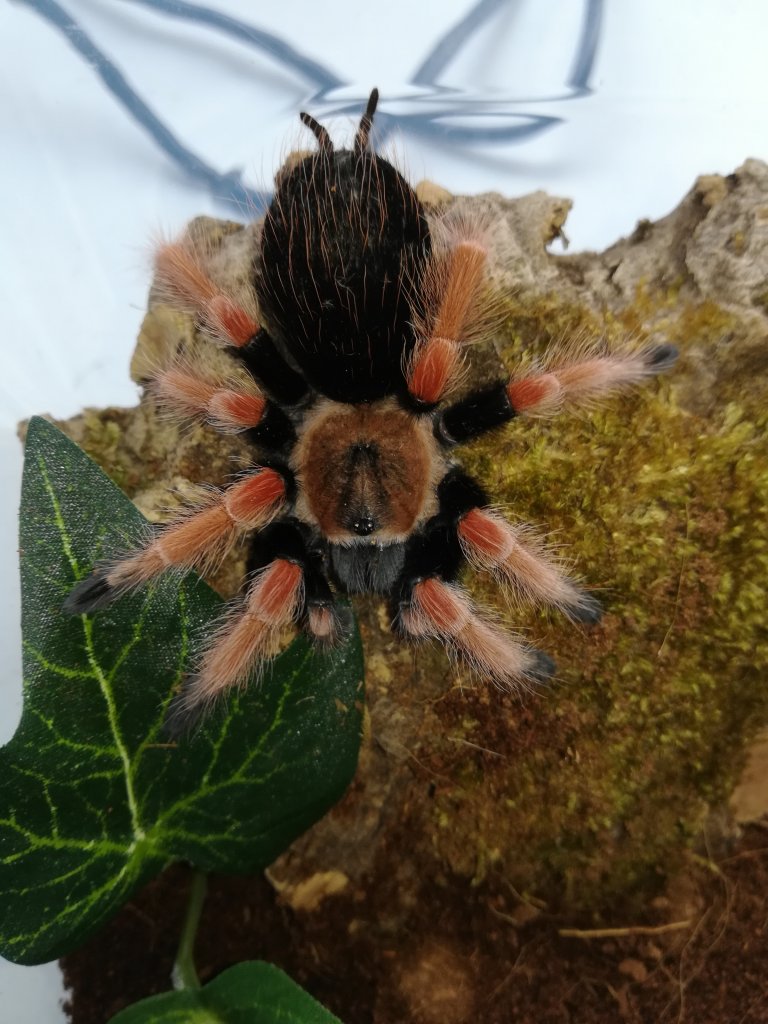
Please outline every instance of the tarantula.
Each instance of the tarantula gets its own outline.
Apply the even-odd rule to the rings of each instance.
[[[316,137],[317,150],[281,172],[264,224],[253,272],[254,312],[237,302],[211,279],[199,254],[188,240],[161,245],[156,257],[157,279],[179,306],[194,309],[212,337],[227,346],[247,372],[247,384],[212,378],[180,362],[158,372],[151,385],[157,398],[180,413],[204,418],[219,429],[243,431],[261,455],[259,461],[206,504],[156,533],[142,548],[97,569],[71,591],[65,606],[70,613],[92,612],[172,567],[208,569],[242,533],[253,532],[247,589],[212,637],[178,699],[176,711],[192,715],[245,677],[274,654],[277,635],[293,620],[320,644],[333,644],[343,631],[335,593],[374,593],[390,598],[394,631],[410,641],[434,637],[496,683],[507,686],[549,678],[555,667],[548,655],[513,638],[478,611],[456,580],[465,561],[491,574],[523,599],[555,606],[576,622],[597,622],[601,605],[569,578],[541,547],[490,507],[488,494],[452,460],[453,448],[520,415],[557,409],[572,399],[596,396],[669,368],[677,353],[668,345],[610,355],[589,354],[475,390],[451,405],[444,402],[462,369],[464,344],[483,322],[482,293],[488,255],[482,225],[448,214],[430,222],[416,194],[394,166],[374,153],[368,141],[379,94],[373,90],[350,149],[335,149],[327,130],[306,112],[300,118]]]

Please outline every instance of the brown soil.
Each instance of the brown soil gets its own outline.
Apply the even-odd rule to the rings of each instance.
[[[212,877],[196,946],[196,960],[203,983],[241,959],[267,959],[282,967],[348,1024],[534,1024],[672,1024],[757,1024],[768,1021],[768,826],[748,827],[735,848],[716,864],[697,857],[688,872],[654,902],[643,922],[613,918],[613,923],[625,926],[625,935],[564,937],[561,930],[574,925],[503,893],[457,884],[425,885],[419,905],[413,908],[414,927],[397,935],[387,931],[387,893],[360,890],[329,896],[317,912],[298,915],[283,904],[263,877]],[[178,865],[150,884],[86,945],[61,961],[71,994],[69,1010],[73,1024],[104,1024],[119,1010],[144,996],[167,990],[190,880],[189,870]],[[432,941],[418,945],[409,936],[424,934],[416,919],[422,915],[433,922]],[[687,919],[688,926],[664,929]]]

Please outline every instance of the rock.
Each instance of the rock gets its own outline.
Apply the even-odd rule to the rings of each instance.
[[[768,730],[763,730],[749,748],[747,762],[743,772],[730,798],[730,807],[736,821],[741,824],[756,821],[768,815]]]
[[[392,969],[402,998],[411,1003],[424,981],[458,958],[452,937],[484,915],[489,893],[527,892],[553,909],[581,910],[598,917],[619,901],[647,905],[720,814],[735,786],[753,736],[767,722],[765,582],[768,565],[768,446],[766,442],[768,345],[768,167],[752,159],[730,176],[701,178],[673,213],[655,223],[645,222],[603,253],[552,255],[546,247],[562,230],[570,202],[538,193],[510,201],[496,195],[454,199],[435,191],[433,200],[486,210],[490,224],[493,298],[501,310],[500,329],[491,343],[472,351],[479,377],[511,371],[566,338],[676,344],[682,357],[669,375],[591,414],[514,423],[461,452],[463,462],[513,515],[549,530],[608,611],[598,627],[578,627],[526,608],[507,611],[487,579],[472,579],[477,598],[496,605],[504,621],[556,657],[560,671],[553,686],[538,695],[504,694],[453,669],[438,649],[409,650],[392,639],[381,606],[371,599],[358,603],[367,654],[369,721],[356,780],[340,804],[276,862],[269,873],[279,891],[298,892],[314,878],[345,878],[333,900],[350,922],[349,946],[407,930],[413,967]],[[182,481],[220,483],[248,455],[243,443],[196,428],[181,431],[160,421],[148,396],[136,410],[91,412],[64,426],[152,516]],[[259,229],[200,219],[190,227],[209,256],[212,275],[245,295]],[[153,294],[132,368],[140,380],[149,364],[203,344],[191,321],[168,311]],[[234,593],[243,563],[234,561],[213,581],[225,594]],[[446,1001],[474,999],[459,975],[445,987]],[[327,900],[308,901],[301,910],[320,930]]]
[[[641,983],[647,979],[648,975],[648,970],[643,962],[634,958],[627,958],[619,963],[618,968],[621,973],[629,977],[636,982]]]

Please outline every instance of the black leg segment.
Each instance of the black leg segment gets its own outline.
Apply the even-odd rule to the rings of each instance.
[[[440,441],[447,446],[460,444],[508,422],[516,415],[507,395],[507,384],[502,381],[493,386],[473,392],[438,415],[435,422],[435,434]]]

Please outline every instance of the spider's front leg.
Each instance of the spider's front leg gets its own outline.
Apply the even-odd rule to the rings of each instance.
[[[504,687],[518,687],[544,681],[554,674],[555,664],[548,655],[528,645],[500,628],[475,608],[466,591],[455,582],[465,558],[460,531],[461,514],[457,515],[455,499],[459,475],[468,488],[472,483],[468,478],[451,471],[439,488],[440,510],[408,544],[404,569],[395,590],[396,610],[394,624],[397,631],[411,640],[436,638],[445,644],[451,654],[459,656],[478,672]],[[480,489],[473,485],[476,499]]]
[[[341,620],[318,556],[308,545],[304,530],[296,520],[282,520],[270,525],[255,537],[250,564],[252,568],[243,597],[225,617],[208,642],[195,671],[171,705],[168,718],[169,728],[174,732],[185,731],[196,718],[221,695],[234,686],[242,685],[251,674],[262,670],[276,653],[282,630],[292,622],[299,624],[318,643],[324,646],[335,643],[342,634]]]
[[[432,638],[439,639],[452,655],[460,657],[476,672],[505,688],[513,689],[547,681],[555,672],[555,662],[545,653],[525,644],[500,628],[477,611],[463,588],[434,575],[414,581],[400,602],[395,627],[405,638],[417,641]]]
[[[477,482],[459,469],[453,469],[442,480],[438,490],[441,512],[449,518],[465,557],[475,568],[489,572],[519,602],[555,607],[573,621],[591,624],[598,622],[602,615],[601,605],[593,596],[578,586],[546,551],[543,546],[528,528],[513,525],[491,508],[486,494]]]
[[[622,353],[589,356],[581,359],[564,357],[545,370],[509,380],[475,391],[439,413],[436,422],[436,435],[449,447],[469,440],[524,414],[550,414],[569,404],[587,404],[669,369],[677,359],[677,350],[672,345],[659,345]]]

